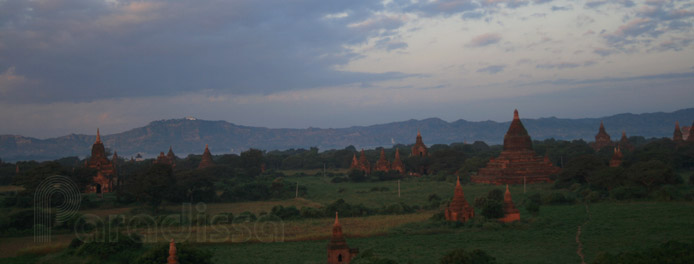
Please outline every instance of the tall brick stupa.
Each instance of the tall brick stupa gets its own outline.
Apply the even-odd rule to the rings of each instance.
[[[477,175],[472,175],[470,180],[474,183],[501,184],[523,184],[525,179],[525,183],[547,182],[551,182],[550,175],[558,174],[560,169],[552,164],[547,157],[542,157],[536,154],[532,147],[532,140],[521,121],[517,110],[515,110],[513,120],[504,138],[504,145],[501,154],[496,159],[492,157],[486,167],[479,170]]]

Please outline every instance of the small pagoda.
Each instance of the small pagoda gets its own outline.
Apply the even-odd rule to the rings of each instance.
[[[603,122],[601,121],[598,134],[596,134],[595,139],[595,143],[594,141],[591,145],[595,151],[600,151],[602,148],[607,147],[613,146],[613,142],[611,140],[610,136],[606,132]]]
[[[609,166],[612,167],[619,167],[622,163],[622,161],[623,155],[619,146],[618,146],[614,148],[614,152],[609,162]]]
[[[465,222],[474,217],[474,208],[469,205],[465,198],[459,177],[458,177],[455,188],[453,197],[449,205],[445,210],[445,219],[448,221],[452,221]]]
[[[532,147],[532,141],[521,121],[517,110],[515,110],[513,120],[504,138],[504,145],[501,154],[496,158],[491,158],[486,167],[479,170],[477,175],[472,175],[470,180],[474,183],[501,184],[517,184],[543,182],[551,182],[550,175],[554,175],[559,173],[560,169],[551,163],[547,157],[542,157],[536,154]]]
[[[204,152],[202,156],[201,161],[198,167],[200,169],[207,168],[213,166],[214,166],[214,162],[213,162],[211,153],[210,152],[207,143]]]
[[[418,129],[417,133],[415,145],[412,147],[411,156],[415,156],[424,157],[428,156],[428,150],[425,144],[423,143],[422,136],[419,130]]]
[[[360,251],[356,248],[349,248],[344,237],[342,230],[341,225],[338,218],[338,213],[336,212],[335,220],[334,224],[332,228],[332,236],[327,247],[328,259],[328,264],[348,264]]]
[[[376,171],[388,172],[391,168],[390,162],[386,159],[385,153],[383,147],[380,152],[380,157],[378,161],[376,163],[374,169]]]
[[[100,132],[98,128],[95,142],[92,146],[91,155],[89,160],[85,161],[85,166],[94,169],[96,169],[97,173],[92,179],[94,183],[87,188],[87,193],[96,193],[100,194],[115,191],[115,184],[117,181],[117,177],[116,170],[114,165],[118,158],[115,151],[111,161],[106,156],[105,148],[100,136]]]
[[[362,149],[360,153],[360,155],[359,159],[356,158],[356,154],[354,154],[350,169],[354,169],[363,171],[367,174],[371,174],[371,166],[369,161],[367,160],[364,149]]]
[[[506,185],[506,191],[504,197],[504,206],[503,204],[504,217],[500,219],[501,222],[505,222],[506,223],[510,222],[519,221],[520,219],[520,212],[515,206],[512,200],[508,185]]]
[[[404,165],[400,158],[399,150],[397,147],[394,160],[391,165],[391,170],[393,170],[397,171],[401,174],[405,174],[405,170]]]
[[[676,143],[680,143],[684,142],[683,135],[682,130],[681,132],[680,126],[678,121],[676,121],[675,128],[673,135],[673,141]]]

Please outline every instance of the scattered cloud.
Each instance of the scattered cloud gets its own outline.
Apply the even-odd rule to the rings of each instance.
[[[493,65],[478,69],[477,72],[483,73],[496,74],[501,72],[505,69],[506,65]]]
[[[480,35],[479,35],[471,39],[470,44],[469,42],[468,46],[475,47],[480,47],[487,46],[498,43],[501,39],[501,38],[498,34],[492,33],[488,33]]]
[[[567,69],[576,68],[582,65],[575,63],[564,62],[560,62],[562,63],[546,64],[538,64],[537,63],[536,68],[541,69],[560,69],[558,70]]]

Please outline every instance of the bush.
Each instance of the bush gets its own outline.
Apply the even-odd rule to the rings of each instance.
[[[466,251],[463,249],[456,249],[446,254],[440,261],[441,264],[462,264],[460,263],[490,264],[497,263],[495,259],[482,250],[476,249],[470,252]]]
[[[645,187],[629,186],[627,187],[619,187],[612,190],[609,193],[610,198],[617,200],[642,199],[648,195],[648,191]]]
[[[549,194],[542,197],[542,204],[548,205],[552,205],[569,204],[574,202],[574,200],[570,198],[568,198],[564,195],[562,193],[554,192]]]
[[[141,237],[135,233],[131,234],[113,233],[108,235],[105,237],[96,237],[91,241],[87,242],[80,246],[76,253],[78,255],[88,255],[97,256],[101,258],[106,258],[120,253],[125,251],[138,249],[142,247]]]
[[[605,252],[600,252],[593,263],[598,264],[635,263],[633,264],[660,263],[694,263],[694,245],[687,243],[673,241],[669,241],[658,246],[660,247],[648,249],[641,251],[623,252],[615,255]]]
[[[669,185],[666,185],[657,190],[652,193],[652,196],[656,199],[660,201],[668,201],[677,200],[681,198],[682,196],[678,189],[673,186]]]
[[[529,212],[534,216],[537,216],[539,213],[540,207],[539,203],[530,200],[526,203],[525,204],[525,209]]]

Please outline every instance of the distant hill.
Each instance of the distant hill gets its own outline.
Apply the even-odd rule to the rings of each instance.
[[[249,148],[257,148],[267,150],[316,147],[322,150],[340,148],[352,145],[358,148],[371,148],[396,144],[414,144],[417,129],[421,130],[425,144],[449,144],[455,142],[465,142],[484,141],[490,144],[500,144],[510,122],[501,122],[487,121],[473,122],[462,120],[448,122],[435,118],[397,122],[367,126],[332,129],[309,128],[305,129],[275,129],[237,125],[224,121],[210,121],[187,118],[155,121],[146,126],[115,134],[101,136],[107,148],[117,151],[120,156],[129,157],[141,152],[146,157],[154,157],[160,152],[166,152],[171,145],[178,156],[184,157],[191,153],[201,154],[206,143],[213,154],[230,153],[238,153]],[[607,131],[614,140],[618,140],[624,130],[628,136],[661,137],[671,137],[674,129],[674,122],[679,120],[682,126],[688,126],[694,118],[694,107],[669,113],[621,114],[600,118],[562,119],[553,117],[536,119],[521,119],[533,139],[540,140],[550,138],[565,140],[581,139],[592,141],[598,130],[600,120],[604,122]],[[57,138],[41,139],[12,135],[0,135],[0,158],[6,161],[27,160],[47,160],[70,156],[89,156],[91,146],[95,139],[95,135],[80,135],[72,134]]]

